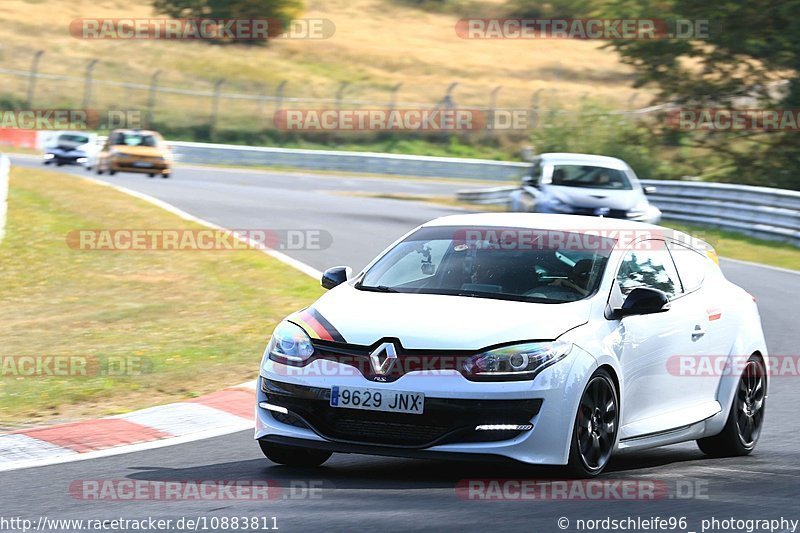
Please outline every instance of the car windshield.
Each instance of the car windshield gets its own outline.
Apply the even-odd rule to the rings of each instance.
[[[545,303],[562,303],[580,300],[590,296],[597,290],[604,273],[608,257],[615,243],[613,239],[562,231],[493,227],[429,227],[420,229],[399,243],[372,265],[356,285],[357,289],[373,291],[452,295]]]
[[[135,133],[123,133],[117,137],[115,145],[155,147],[159,145],[158,140],[154,135]]]
[[[552,185],[571,187],[579,187],[601,189],[632,190],[632,186],[627,176],[622,170],[590,165],[555,165],[553,169],[552,180]]]
[[[85,144],[89,142],[89,137],[85,135],[75,134],[62,134],[58,136],[57,141],[59,143],[70,143],[78,145],[79,144]]]

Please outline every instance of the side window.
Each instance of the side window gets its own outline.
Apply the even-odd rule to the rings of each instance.
[[[641,287],[654,288],[664,292],[671,298],[682,292],[681,286],[678,275],[669,253],[663,241],[646,241],[654,243],[649,246],[640,244],[635,245],[640,249],[629,251],[621,263],[617,276],[618,284],[623,294],[627,296],[634,288]]]
[[[701,287],[705,278],[709,265],[710,259],[688,247],[679,244],[671,243],[669,245],[672,256],[677,267],[680,278],[684,288],[685,292],[691,292]]]

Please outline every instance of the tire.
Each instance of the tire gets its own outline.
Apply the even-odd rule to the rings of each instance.
[[[98,164],[95,169],[95,171],[97,175],[101,175],[103,174],[103,170],[101,168],[99,164]]]
[[[168,179],[172,176],[171,175],[170,173],[166,174],[162,174],[161,177],[164,179]]]
[[[114,176],[116,173],[116,171],[110,170],[108,171],[110,176]]]
[[[155,176],[156,175],[151,173],[149,174],[148,175],[149,178],[154,178]]]
[[[606,369],[598,369],[589,379],[583,392],[575,418],[570,444],[569,460],[567,466],[567,474],[574,478],[591,478],[600,474],[606,467],[611,457],[616,441],[619,425],[619,395],[611,375]]]
[[[321,465],[331,457],[332,452],[275,444],[263,441],[259,441],[260,448],[265,457],[274,463],[283,465],[299,467],[317,467]]]
[[[726,424],[721,433],[717,435],[697,440],[697,444],[701,451],[708,455],[715,457],[732,457],[748,455],[755,449],[762,430],[766,404],[766,396],[767,382],[765,365],[761,357],[755,354],[750,356],[737,384],[736,392],[730,410]]]

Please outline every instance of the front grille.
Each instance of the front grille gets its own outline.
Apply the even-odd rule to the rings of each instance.
[[[331,413],[327,421],[335,425],[333,433],[340,438],[365,442],[386,443],[401,445],[417,445],[434,441],[442,435],[447,433],[449,429],[447,425],[424,425],[411,422],[401,422],[375,419],[378,418],[395,418],[393,417],[385,417],[355,418]],[[409,415],[417,417],[421,415]]]
[[[448,443],[487,442],[506,440],[518,436],[521,431],[475,431],[476,426],[484,424],[527,424],[538,414],[542,403],[541,399],[519,400],[476,400],[425,398],[424,414],[395,413],[337,408],[329,406],[330,390],[284,383],[262,379],[262,391],[267,402],[285,407],[319,435],[330,440],[345,442],[419,448]]]
[[[621,219],[627,219],[627,210],[611,209],[604,217],[608,218]],[[590,208],[575,207],[573,210],[573,214],[579,215],[596,216],[597,208]]]

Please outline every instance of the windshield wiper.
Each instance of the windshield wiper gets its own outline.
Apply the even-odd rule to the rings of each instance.
[[[361,284],[356,287],[362,290],[374,292],[391,293],[395,293],[400,292],[395,289],[384,285],[374,286],[368,286]]]

